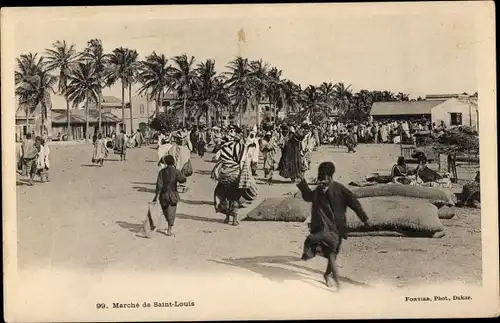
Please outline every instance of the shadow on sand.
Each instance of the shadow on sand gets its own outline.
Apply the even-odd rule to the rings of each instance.
[[[198,171],[194,171],[194,173],[204,175],[209,175],[211,174],[211,170],[196,170]]]
[[[98,167],[98,165],[96,164],[82,164],[81,167]]]
[[[132,188],[138,191],[138,192],[142,192],[155,194],[156,193],[156,189],[154,188],[148,188],[140,186],[133,186]]]
[[[16,186],[30,186],[28,182],[29,181],[21,180],[17,180],[16,182]]]
[[[140,185],[150,185],[154,186],[157,184],[153,182],[154,183],[142,182],[131,182],[131,184]]]
[[[147,239],[147,238],[144,233],[143,224],[141,223],[131,223],[123,221],[116,221],[116,225],[117,223],[121,228],[126,229],[132,233],[134,233],[136,237]]]
[[[308,267],[294,263],[297,262],[302,261],[301,258],[293,256],[255,256],[257,257],[221,259],[222,261],[211,260],[212,262],[220,264],[242,268],[253,272],[273,281],[282,283],[286,280],[298,280],[303,281],[316,287],[320,287],[316,284],[311,284],[309,281],[325,283],[321,280],[311,278],[303,271],[317,275],[322,278],[324,273],[318,270],[312,269]],[[346,277],[339,277],[341,282],[357,286],[369,287],[368,284],[356,281]],[[284,265],[288,268],[275,266],[277,265]]]
[[[202,222],[217,223],[222,223],[224,222],[224,218],[210,218],[198,216],[183,214],[178,214],[177,213],[176,218],[188,220],[198,221]]]
[[[213,206],[213,201],[205,201],[189,200],[181,199],[181,202],[186,204],[193,205],[206,205]]]

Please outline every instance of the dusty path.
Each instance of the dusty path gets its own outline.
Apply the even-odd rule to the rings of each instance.
[[[36,183],[34,187],[17,185],[18,231],[18,247],[19,265],[23,268],[39,267],[68,268],[102,271],[113,269],[162,271],[208,270],[250,272],[273,281],[300,280],[304,282],[318,284],[326,261],[320,258],[305,262],[298,260],[307,231],[304,223],[263,223],[243,222],[238,228],[222,224],[223,216],[215,214],[212,204],[212,192],[215,184],[208,175],[214,164],[207,162],[213,156],[209,153],[202,159],[193,155],[194,174],[189,180],[190,190],[182,196],[175,228],[175,237],[167,237],[160,234],[151,240],[139,237],[148,202],[152,199],[156,174],[156,151],[148,147],[129,150],[127,162],[120,162],[114,154],[102,169],[91,165],[92,145],[53,145],[51,160],[52,171],[50,183]],[[447,228],[445,237],[441,239],[415,239],[395,237],[351,237],[344,243],[339,259],[340,275],[346,277],[344,281],[354,284],[367,284],[382,279],[391,281],[399,286],[432,281],[459,280],[470,283],[481,283],[481,271],[480,211],[463,208],[453,220],[442,220]],[[323,147],[313,155],[312,171],[321,160],[333,160],[337,167],[337,180],[345,184],[352,180],[360,180],[372,172],[387,173],[399,154],[399,147],[395,145],[361,145],[356,154],[346,154],[344,148]],[[295,186],[276,175],[277,185],[260,185],[261,196],[280,196],[287,192],[296,190]],[[473,170],[462,166],[461,172],[462,178],[473,178]],[[311,170],[307,177],[315,175]]]

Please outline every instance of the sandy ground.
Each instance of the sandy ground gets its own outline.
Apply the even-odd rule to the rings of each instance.
[[[175,238],[158,234],[152,239],[140,238],[142,222],[145,218],[148,203],[153,197],[157,168],[155,147],[145,147],[128,150],[128,161],[121,162],[112,153],[101,169],[91,164],[92,145],[51,145],[51,182],[28,187],[18,180],[17,191],[18,235],[18,256],[20,268],[82,269],[100,272],[114,269],[163,271],[205,270],[210,271],[246,271],[275,282],[291,280],[313,282],[319,286],[326,263],[321,257],[305,262],[299,260],[307,230],[306,223],[242,222],[240,226],[234,227],[222,223],[223,215],[215,214],[212,204],[212,194],[215,184],[210,178],[212,153],[202,159],[194,155],[192,160],[195,173],[189,179],[190,190],[182,195],[175,227]],[[338,262],[340,274],[344,282],[355,285],[367,285],[380,280],[387,280],[400,287],[419,283],[458,280],[468,283],[481,283],[481,250],[480,211],[472,209],[457,209],[457,216],[450,220],[441,220],[446,227],[446,236],[440,239],[426,239],[374,236],[351,237],[344,242]],[[359,145],[356,154],[347,154],[345,148],[325,147],[314,153],[312,169],[305,177],[312,177],[318,163],[325,160],[333,160],[337,167],[336,179],[346,185],[353,180],[361,180],[372,172],[387,173],[399,154],[399,145]],[[285,192],[296,191],[296,187],[276,175],[277,183],[271,186],[260,185],[261,197],[282,196]],[[458,167],[461,179],[473,179],[475,169],[466,165]]]

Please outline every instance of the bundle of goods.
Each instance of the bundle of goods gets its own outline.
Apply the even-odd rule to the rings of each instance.
[[[405,236],[414,237],[419,237],[440,238],[444,236],[444,227],[438,217],[438,211],[437,207],[422,199],[405,197],[371,197],[360,199],[360,202],[365,212],[369,215],[370,223],[369,227],[363,224],[352,210],[348,209],[346,215],[348,232],[373,232],[390,231],[399,233]]]
[[[290,222],[303,222],[310,216],[311,208],[311,204],[299,199],[291,197],[281,197],[277,198],[267,198],[261,203],[247,214],[245,219],[251,221],[267,221]]]
[[[462,192],[459,194],[460,200],[458,204],[460,204],[460,206],[466,206],[471,207],[480,208],[481,197],[480,194],[480,185],[479,180],[477,177],[475,181],[471,181],[465,184],[462,189]]]
[[[377,186],[353,188],[352,191],[358,198],[393,196],[408,197],[427,200],[431,203],[439,207],[445,205],[450,206],[454,206],[457,201],[456,196],[451,191],[439,188],[417,186],[398,184],[381,184]]]
[[[456,152],[479,152],[479,138],[477,132],[473,129],[469,127],[465,126],[455,127],[445,131],[438,137],[435,144],[436,148],[444,152],[452,150]]]
[[[458,153],[456,156],[456,161],[459,162],[480,163],[479,162],[480,160],[478,155],[470,153],[466,153],[462,152],[463,153]]]
[[[450,207],[446,206],[444,206],[438,209],[438,215],[439,219],[452,219],[456,214],[454,209]]]

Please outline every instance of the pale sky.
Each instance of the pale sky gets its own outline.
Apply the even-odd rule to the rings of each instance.
[[[64,14],[55,15],[47,11],[25,14],[15,26],[14,55],[31,52],[42,52],[58,39],[76,43],[78,51],[82,49],[90,38],[100,38],[107,53],[120,46],[136,49],[142,59],[154,50],[169,57],[184,53],[195,56],[197,63],[210,58],[215,59],[217,71],[225,71],[224,66],[239,53],[251,59],[262,59],[282,70],[284,77],[303,85],[312,84],[319,85],[322,81],[352,83],[352,89],[386,90],[409,93],[413,97],[436,93],[474,93],[477,89],[477,45],[481,42],[480,35],[476,30],[475,16],[470,8],[451,6],[449,10],[429,10],[436,7],[416,7],[392,6],[393,10],[378,10],[382,7],[365,6],[366,10],[349,10],[334,5],[319,7],[309,6],[303,10],[290,12],[290,6],[280,12],[275,9],[239,6],[221,16],[219,8],[211,7],[209,11],[192,10],[190,15],[185,9],[181,14],[170,8],[154,9],[154,17],[150,11],[129,9],[127,13],[106,14],[101,10],[93,15],[87,14],[74,15]],[[120,97],[120,87],[105,90],[104,94]],[[246,42],[243,46],[238,41],[238,32],[241,28],[245,31]]]

